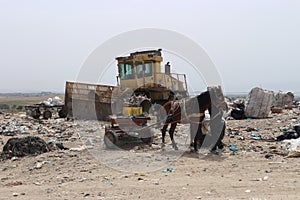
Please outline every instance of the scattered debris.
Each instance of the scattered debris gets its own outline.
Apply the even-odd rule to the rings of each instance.
[[[73,151],[82,151],[88,148],[84,145],[83,146],[76,148],[71,148],[68,150]]]
[[[300,137],[300,133],[299,135],[295,130],[291,130],[287,131],[283,134],[276,137],[277,141],[280,141],[292,139],[296,139]]]
[[[283,134],[276,137],[277,141],[280,141],[292,139],[296,139],[300,137],[300,125],[298,124],[296,125],[295,125],[293,130],[286,130],[284,127],[283,132],[284,132]]]
[[[230,114],[232,115],[230,116],[237,120],[240,120],[245,118],[245,100],[240,98],[236,99],[233,103],[233,107]]]
[[[286,149],[291,152],[293,152],[300,151],[300,139],[299,137],[296,139],[288,139],[281,141],[286,144]]]
[[[261,136],[257,134],[254,134],[254,133],[250,135],[251,139],[257,140],[261,139]]]
[[[41,169],[43,165],[43,162],[37,162],[34,168],[37,169]]]
[[[263,179],[263,181],[267,181],[269,177],[268,176],[264,176]]]
[[[238,149],[236,145],[229,145],[228,148],[232,151],[237,151]]]
[[[176,171],[175,170],[175,168],[169,167],[166,169],[161,170],[161,172],[165,173],[170,172]]]
[[[19,193],[14,193],[11,195],[15,197],[19,196]]]
[[[133,175],[138,176],[148,176],[144,173],[136,173]]]
[[[14,181],[16,182],[11,182],[4,185],[6,186],[14,186],[23,185],[23,182],[19,181]]]

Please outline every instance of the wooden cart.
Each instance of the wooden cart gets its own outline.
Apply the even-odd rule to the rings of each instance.
[[[40,103],[42,104],[36,104],[25,106],[26,114],[34,118],[35,119],[39,119],[41,115],[42,115],[44,119],[48,119],[51,118],[54,112],[58,112],[58,116],[62,118],[66,117],[66,115],[63,108],[64,108],[64,105],[47,105]]]

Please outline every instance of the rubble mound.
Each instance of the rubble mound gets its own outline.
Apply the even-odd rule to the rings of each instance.
[[[49,149],[46,142],[42,139],[38,137],[32,136],[26,136],[28,137],[18,138],[10,138],[4,146],[0,158],[2,159],[0,160],[9,159],[12,157],[20,157],[32,155],[36,155],[44,153],[49,151]]]

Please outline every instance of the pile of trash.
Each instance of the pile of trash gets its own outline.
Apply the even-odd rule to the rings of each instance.
[[[231,108],[228,114],[227,119],[234,119],[239,120],[249,118],[255,118],[257,119],[268,118],[271,112],[274,113],[282,113],[284,109],[291,109],[296,106],[295,103],[294,94],[290,92],[285,93],[280,90],[275,96],[273,91],[265,90],[261,88],[255,87],[250,92],[247,96],[246,99],[240,98],[237,99],[232,102],[229,101],[228,105],[230,109]]]
[[[231,106],[232,107],[230,111],[230,116],[234,119],[238,120],[240,119],[244,119],[245,117],[245,99],[239,98],[235,100],[234,100]]]
[[[282,141],[285,145],[285,147],[289,152],[288,157],[300,157],[300,124],[298,124],[294,126],[294,130],[290,130],[286,132],[282,135],[278,136],[277,139],[278,141]]]
[[[0,157],[0,160],[7,159],[14,157],[20,157],[30,155],[35,155],[46,152],[49,150],[55,150],[57,149],[64,150],[68,149],[62,145],[68,141],[72,141],[77,140],[78,136],[75,132],[77,124],[71,121],[59,118],[45,121],[41,120],[33,120],[27,117],[25,113],[2,113],[0,116],[0,141],[1,147],[0,154],[3,147],[3,152]]]
[[[4,146],[3,148],[3,152],[1,154],[1,159],[9,159],[13,157],[21,157],[41,154],[49,151],[49,150],[48,146],[44,140],[38,137],[32,136],[26,136],[28,137],[18,138],[10,138]]]
[[[275,96],[275,100],[273,106],[276,107],[280,108],[291,109],[293,106],[294,100],[295,98],[293,93],[291,92],[283,93],[285,92],[279,91]]]
[[[294,129],[290,130],[284,130],[284,133],[283,134],[276,137],[277,141],[281,141],[289,139],[296,139],[300,137],[300,124],[298,124],[294,126]]]

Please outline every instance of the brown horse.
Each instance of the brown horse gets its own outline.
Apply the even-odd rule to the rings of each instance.
[[[220,105],[212,105],[211,97],[215,100],[215,96],[211,96],[210,91],[205,91],[199,95],[188,99],[184,99],[180,101],[171,101],[167,102],[163,105],[164,111],[160,113],[166,113],[165,120],[162,130],[162,142],[165,143],[165,137],[167,128],[170,123],[171,125],[169,130],[169,134],[171,139],[173,148],[177,150],[178,148],[174,139],[174,132],[178,123],[191,123],[191,146],[193,145],[196,152],[198,149],[198,142],[200,139],[200,146],[203,142],[205,137],[206,136],[202,133],[201,124],[205,116],[205,111],[208,110],[211,116],[211,130],[215,132],[218,128],[223,114],[220,110]],[[212,149],[216,149],[216,147],[222,148],[223,144],[221,141],[224,135],[223,130],[217,142]],[[212,125],[214,124],[218,124],[218,126]]]
[[[178,150],[178,148],[175,142],[174,137],[174,132],[176,128],[177,124],[181,122],[181,108],[179,102],[175,101],[167,101],[163,106],[164,109],[162,110],[161,115],[163,116],[165,111],[167,115],[162,130],[161,128],[162,134],[162,143],[165,143],[165,139],[166,131],[168,127],[169,124],[171,124],[171,126],[169,130],[169,134],[171,139],[173,148],[176,150]]]

